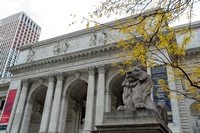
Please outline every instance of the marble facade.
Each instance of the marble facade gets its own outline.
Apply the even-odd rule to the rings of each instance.
[[[120,75],[116,68],[112,67],[112,62],[120,62],[120,59],[117,58],[117,54],[122,50],[115,45],[108,45],[116,42],[108,37],[114,33],[116,38],[127,36],[114,31],[109,31],[91,28],[87,31],[83,30],[42,41],[35,44],[32,50],[33,44],[22,47],[20,53],[17,65],[8,69],[14,75],[10,78],[0,80],[0,97],[5,98],[9,89],[18,89],[7,129],[7,133],[89,133],[95,129],[95,125],[98,125],[102,123],[103,113],[108,112],[115,111],[118,106],[122,104],[121,93],[122,95],[122,88],[121,84],[124,79],[124,75]],[[194,101],[182,97],[182,100],[171,99],[173,122],[169,123],[169,126],[173,133],[193,132],[197,131],[199,127],[196,126],[194,121],[200,116],[196,115],[191,115],[189,107]],[[196,37],[188,44],[187,61],[189,61],[191,57],[199,55],[200,47],[200,22],[196,22],[192,24]],[[175,81],[170,83],[169,86],[177,87],[179,89],[184,89],[180,81],[178,79]],[[30,61],[28,58],[31,50],[35,51]]]

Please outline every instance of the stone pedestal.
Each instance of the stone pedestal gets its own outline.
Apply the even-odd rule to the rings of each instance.
[[[171,131],[161,118],[158,115],[154,110],[138,110],[136,111],[126,111],[108,112],[104,113],[103,122],[101,125],[96,125],[97,131],[94,132],[101,133],[171,133]]]

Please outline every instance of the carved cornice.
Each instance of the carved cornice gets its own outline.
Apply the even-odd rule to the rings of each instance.
[[[5,83],[7,84],[0,84],[0,91],[4,91],[9,89],[9,87],[10,83]]]
[[[196,56],[194,55],[200,55],[200,47],[196,47],[198,48],[194,48],[188,49],[186,51],[186,56],[194,56],[192,55]]]
[[[37,60],[27,63],[16,65],[8,68],[8,71],[12,73],[13,74],[15,74],[32,70],[47,67],[54,65],[58,65],[62,63],[68,63],[76,61],[80,59],[80,60],[84,58],[89,58],[101,54],[106,53],[110,53],[110,51],[120,50],[117,47],[117,45],[112,46],[108,45],[102,45],[100,46],[94,47],[78,51],[64,54],[57,56],[55,56],[39,60]]]

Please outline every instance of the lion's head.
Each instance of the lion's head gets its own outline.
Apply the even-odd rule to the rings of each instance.
[[[146,68],[143,66],[139,65],[134,67],[126,73],[126,77],[124,83],[123,81],[122,86],[126,86],[127,81],[129,83],[133,83],[137,81],[143,82],[147,77]]]

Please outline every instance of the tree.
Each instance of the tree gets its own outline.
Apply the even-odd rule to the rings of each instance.
[[[131,70],[131,68],[136,62],[147,67],[152,66],[157,66],[162,65],[167,67],[174,72],[169,71],[168,74],[173,74],[175,78],[181,80],[189,89],[190,94],[186,93],[183,91],[179,91],[174,88],[169,88],[165,83],[165,81],[161,80],[159,81],[165,91],[174,91],[183,95],[187,97],[195,100],[200,101],[200,93],[199,95],[200,87],[200,62],[196,61],[195,59],[188,63],[185,63],[186,47],[190,41],[194,36],[190,26],[193,15],[193,7],[196,2],[200,2],[199,0],[107,0],[99,5],[94,12],[89,14],[91,18],[84,18],[87,22],[87,28],[89,28],[89,23],[94,22],[96,28],[102,27],[107,29],[114,30],[127,35],[125,38],[120,38],[116,40],[118,47],[123,49],[123,52],[119,54],[119,58],[123,60],[120,64],[114,63],[113,64],[120,67],[119,69],[124,75],[125,69],[120,66],[128,66]],[[128,17],[123,20],[117,20],[114,25],[104,24],[98,23],[95,19],[106,17],[110,17],[113,15],[121,15],[124,14],[128,14],[132,17]],[[173,29],[169,25],[178,20],[186,12],[189,23],[185,28],[177,29],[179,28]],[[183,38],[181,43],[178,43],[176,39],[178,36],[182,36]],[[178,95],[177,99],[181,98]]]

